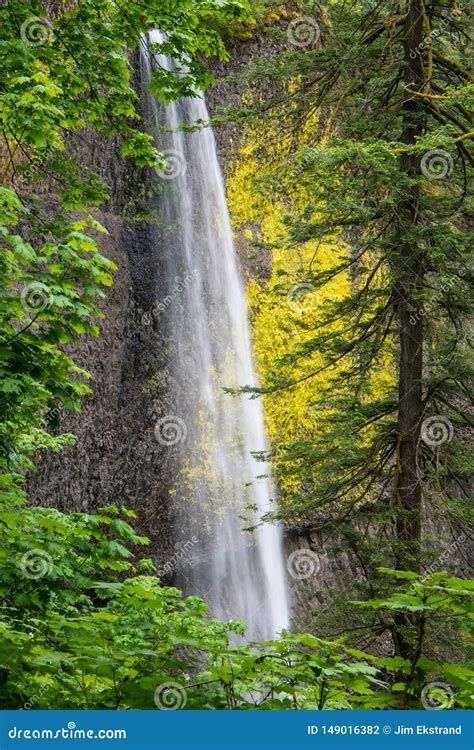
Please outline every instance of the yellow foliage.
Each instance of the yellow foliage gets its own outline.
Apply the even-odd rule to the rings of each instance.
[[[320,270],[331,267],[336,259],[347,253],[344,243],[336,240],[317,244],[313,241],[287,249],[288,234],[282,218],[288,209],[281,201],[256,190],[254,184],[256,175],[261,178],[272,173],[278,163],[282,164],[288,155],[291,143],[288,138],[282,137],[277,128],[267,127],[263,133],[260,126],[257,133],[248,130],[233,167],[233,172],[228,182],[228,200],[234,227],[243,230],[248,239],[257,226],[262,241],[276,244],[272,252],[272,277],[266,282],[250,281],[248,285],[248,301],[254,333],[256,362],[261,380],[264,384],[277,359],[290,351],[294,345],[312,337],[312,330],[302,330],[298,323],[302,320],[311,328],[317,329],[319,311],[325,299],[339,299],[348,294],[350,287],[349,275],[341,275],[327,284],[321,291],[305,287],[305,283],[298,284],[311,263]],[[328,375],[323,373],[292,388],[263,397],[268,434],[273,448],[277,450],[280,445],[302,439],[312,439],[318,432],[318,415],[312,405],[313,398],[324,386]],[[316,352],[305,363],[305,373],[315,370],[322,365],[322,358]],[[296,208],[301,208],[308,199],[304,189],[297,187],[292,198]],[[301,132],[301,144],[314,127],[314,120]],[[297,488],[293,480],[287,480],[284,488],[288,493]],[[282,287],[281,296],[274,293],[274,287]],[[262,149],[261,143],[268,143],[268,151]],[[294,366],[291,371],[282,374],[294,375]]]
[[[323,271],[348,258],[348,248],[341,239],[334,237],[321,242],[311,241],[288,248],[288,233],[283,218],[292,210],[297,214],[312,201],[305,185],[294,185],[289,206],[268,190],[259,190],[255,181],[275,173],[275,167],[283,165],[295,143],[282,133],[277,126],[259,123],[257,128],[247,128],[228,179],[228,201],[234,228],[243,233],[247,239],[258,239],[272,246],[272,274],[269,280],[249,280],[247,296],[254,336],[254,349],[261,383],[266,384],[277,359],[292,351],[295,346],[313,338],[321,318],[321,305],[328,300],[341,300],[350,293],[351,283],[349,272],[340,274],[318,291],[303,282],[308,269]],[[295,441],[313,441],[322,431],[322,421],[314,402],[328,386],[328,379],[336,375],[338,367],[305,380],[291,388],[263,396],[267,432],[278,463],[281,447]],[[319,369],[323,363],[322,356],[316,352],[307,357],[299,370],[294,365],[281,368],[280,373],[289,377],[304,376]],[[381,359],[380,370],[374,374],[373,383],[383,393],[393,385],[389,355]],[[318,121],[317,112],[312,112],[301,129],[298,138],[298,147],[313,143]],[[291,502],[291,494],[298,490],[298,479],[291,477],[282,481],[282,503]],[[303,320],[305,328],[299,325]]]

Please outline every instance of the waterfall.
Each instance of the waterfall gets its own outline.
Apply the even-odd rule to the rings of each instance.
[[[271,638],[289,623],[281,528],[273,522],[255,526],[263,514],[274,510],[269,466],[251,454],[267,451],[261,401],[244,394],[230,395],[223,390],[256,383],[243,282],[239,271],[222,177],[212,128],[183,130],[179,127],[209,120],[204,98],[199,95],[164,106],[150,96],[150,107],[157,147],[167,156],[168,169],[156,178],[162,230],[160,245],[161,263],[161,293],[157,303],[162,329],[167,337],[171,378],[170,409],[157,423],[156,438],[170,450],[169,459],[175,466],[175,486],[172,494],[177,538],[176,582],[188,595],[195,594],[207,601],[211,615],[224,619],[240,619],[248,623],[247,637],[253,640]],[[172,61],[161,55],[147,53],[144,72],[150,77],[152,68],[173,69]],[[150,44],[164,41],[159,31],[149,34]]]

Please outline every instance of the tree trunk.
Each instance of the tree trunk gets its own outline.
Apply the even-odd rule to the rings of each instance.
[[[423,411],[422,393],[423,343],[423,320],[421,315],[414,315],[420,308],[420,295],[423,279],[423,252],[409,236],[419,221],[419,186],[413,186],[399,204],[398,213],[398,227],[399,245],[394,266],[397,280],[396,290],[399,327],[399,383],[397,468],[395,490],[395,502],[397,510],[395,555],[397,569],[418,571],[420,567],[421,525],[421,480],[418,465],[418,452]],[[426,88],[421,56],[412,52],[418,49],[423,39],[423,0],[411,0],[408,6],[404,29],[405,88],[420,93]],[[423,132],[424,122],[422,99],[415,94],[410,98],[408,90],[404,108],[402,142],[411,146]],[[397,624],[396,651],[406,658],[412,650],[404,628],[413,626],[402,616]],[[414,177],[420,173],[420,160],[417,155],[403,153],[400,162],[401,172]]]

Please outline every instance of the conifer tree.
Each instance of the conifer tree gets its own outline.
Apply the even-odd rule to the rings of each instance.
[[[472,78],[468,69],[469,25],[467,10],[454,1],[352,2],[338,1],[302,6],[300,22],[310,29],[318,25],[318,34],[292,45],[297,19],[288,27],[288,50],[269,61],[253,62],[251,78],[280,80],[283,93],[253,108],[250,117],[281,118],[291,133],[316,111],[320,114],[310,145],[296,150],[275,179],[268,181],[269,191],[287,204],[288,253],[309,241],[346,241],[346,252],[335,252],[331,269],[320,269],[316,260],[300,271],[299,280],[322,293],[327,282],[344,273],[351,277],[351,292],[341,300],[327,299],[315,330],[302,316],[303,338],[277,364],[258,393],[276,393],[326,372],[326,388],[314,394],[312,411],[318,415],[319,439],[280,446],[275,459],[279,475],[297,474],[300,489],[286,510],[289,519],[311,519],[322,508],[337,526],[365,507],[389,543],[383,545],[383,556],[401,570],[423,571],[423,498],[428,499],[433,486],[455,538],[465,526],[465,445],[469,384],[469,286],[468,249],[469,169],[472,165]],[[374,377],[384,366],[391,373],[391,383],[381,391],[374,386]],[[303,207],[293,198],[296,185],[312,198]],[[400,654],[407,651],[400,624],[394,635]],[[314,354],[324,357],[322,365],[314,369]]]

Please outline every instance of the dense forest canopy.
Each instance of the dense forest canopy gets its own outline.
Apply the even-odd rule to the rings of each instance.
[[[1,553],[0,698],[2,708],[384,708],[463,708],[472,705],[473,671],[450,646],[455,640],[465,658],[472,650],[472,585],[464,574],[456,578],[428,520],[443,517],[447,547],[471,540],[469,496],[470,352],[470,169],[472,165],[472,76],[469,70],[470,19],[466,8],[454,1],[250,3],[229,0],[29,2],[8,0],[0,6],[2,24],[0,233],[1,323],[0,370]],[[358,559],[363,575],[304,634],[284,632],[277,639],[249,647],[244,640],[245,624],[209,619],[205,602],[160,583],[154,564],[140,552],[149,541],[134,530],[135,514],[126,508],[127,498],[94,514],[72,513],[32,505],[23,484],[42,451],[60,451],[76,437],[59,429],[58,409],[81,411],[81,399],[95,386],[74,360],[74,344],[82,337],[101,335],[99,302],[113,282],[115,265],[100,252],[100,234],[107,231],[92,214],[108,197],[109,186],[70,155],[68,135],[93,131],[120,143],[122,158],[161,171],[166,163],[141,125],[130,57],[153,27],[167,34],[155,50],[176,60],[176,70],[154,70],[150,91],[165,104],[210,86],[210,59],[228,60],[235,40],[271,33],[276,40],[274,56],[253,59],[237,77],[249,93],[242,108],[218,113],[215,123],[230,122],[241,132],[240,151],[229,179],[229,203],[237,229],[242,226],[255,250],[271,259],[270,278],[249,281],[249,300],[262,386],[242,384],[253,396],[264,400],[281,508],[263,520],[300,528],[337,530]],[[269,96],[251,95],[254,83],[268,84]],[[386,635],[390,646],[385,654],[370,647]],[[54,202],[37,188],[46,182]]]

